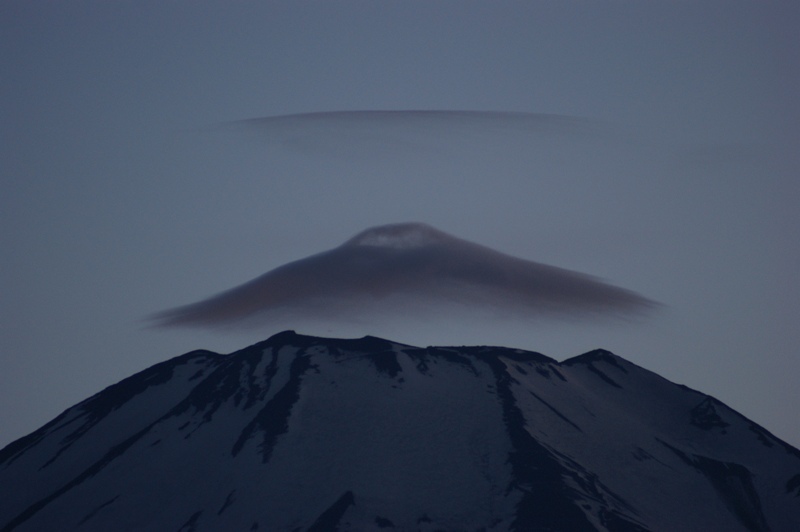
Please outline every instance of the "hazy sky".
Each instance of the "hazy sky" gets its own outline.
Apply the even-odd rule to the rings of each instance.
[[[0,446],[26,434],[78,401],[154,363],[200,347],[227,353],[269,336],[285,324],[241,332],[149,329],[143,319],[153,312],[197,301],[255,278],[283,264],[334,248],[369,226],[416,221],[516,257],[590,274],[665,304],[661,311],[645,320],[603,322],[521,321],[444,315],[423,322],[398,319],[370,324],[296,321],[297,332],[322,335],[376,335],[411,344],[497,344],[540,351],[561,360],[601,346],[667,378],[715,396],[795,446],[799,446],[800,272],[800,154],[800,9],[795,2],[725,2],[100,2],[3,1],[0,13]],[[535,127],[469,126],[453,121],[422,127],[416,123],[347,120],[328,123],[292,119],[236,121],[283,115],[356,110],[454,110],[529,113],[551,116]]]

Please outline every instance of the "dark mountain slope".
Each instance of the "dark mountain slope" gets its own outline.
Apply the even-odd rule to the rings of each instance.
[[[541,354],[499,347],[412,347],[373,337],[350,340],[314,338],[286,332],[227,356],[198,350],[149,368],[76,405],[37,431],[0,450],[0,530],[648,530],[797,530],[800,523],[800,453],[715,399],[666,380],[602,349],[560,363]]]

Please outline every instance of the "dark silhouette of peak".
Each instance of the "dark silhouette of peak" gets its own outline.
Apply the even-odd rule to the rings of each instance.
[[[196,350],[148,368],[75,405],[42,428],[0,450],[0,531],[22,530],[492,530],[631,531],[654,530],[795,530],[800,519],[800,452],[710,396],[675,384],[601,348],[560,363],[540,353],[495,346],[414,347],[371,336],[353,339],[321,338],[286,331],[229,355]]]
[[[620,365],[620,361],[629,364],[631,363],[615,354],[604,349],[595,349],[580,355],[566,360],[561,363],[565,365],[588,364],[598,362],[604,362],[613,365]]]

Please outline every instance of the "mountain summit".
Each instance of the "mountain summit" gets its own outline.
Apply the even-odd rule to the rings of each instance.
[[[369,336],[353,340],[317,338],[286,332],[230,355],[197,350],[153,366],[114,385],[71,408],[45,426],[0,450],[0,531],[59,530],[102,531],[113,530],[500,530],[623,531],[662,530],[797,530],[800,523],[800,452],[711,397],[674,383],[601,349],[559,363],[539,353],[499,347],[413,347]]]

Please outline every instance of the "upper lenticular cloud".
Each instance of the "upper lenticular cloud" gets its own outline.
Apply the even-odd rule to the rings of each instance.
[[[359,110],[292,114],[249,119],[223,124],[225,128],[243,128],[271,145],[277,145],[309,155],[329,155],[337,158],[352,156],[361,159],[370,157],[373,153],[382,157],[411,152],[418,156],[436,148],[451,148],[465,141],[472,147],[475,143],[485,146],[522,139],[536,138],[539,143],[547,139],[577,138],[596,135],[598,124],[588,119],[562,115],[512,112],[449,110]]]
[[[319,135],[338,135],[349,132],[363,137],[365,130],[370,136],[376,132],[393,132],[406,127],[413,128],[414,132],[425,131],[444,132],[451,134],[457,131],[513,130],[518,131],[573,131],[577,128],[584,128],[592,122],[587,119],[564,115],[537,113],[463,110],[359,110],[304,113],[272,116],[242,120],[228,124],[243,124],[255,127],[266,132],[280,132],[284,139],[290,134],[294,138]]]
[[[157,324],[164,326],[259,326],[273,318],[290,316],[338,319],[355,319],[378,312],[389,317],[414,312],[430,312],[454,303],[466,309],[494,309],[518,318],[549,316],[578,317],[639,313],[653,307],[655,303],[630,291],[609,285],[583,274],[518,258],[455,237],[419,222],[376,227],[363,231],[338,247],[279,267],[245,284],[200,302],[160,313],[155,318]]]

